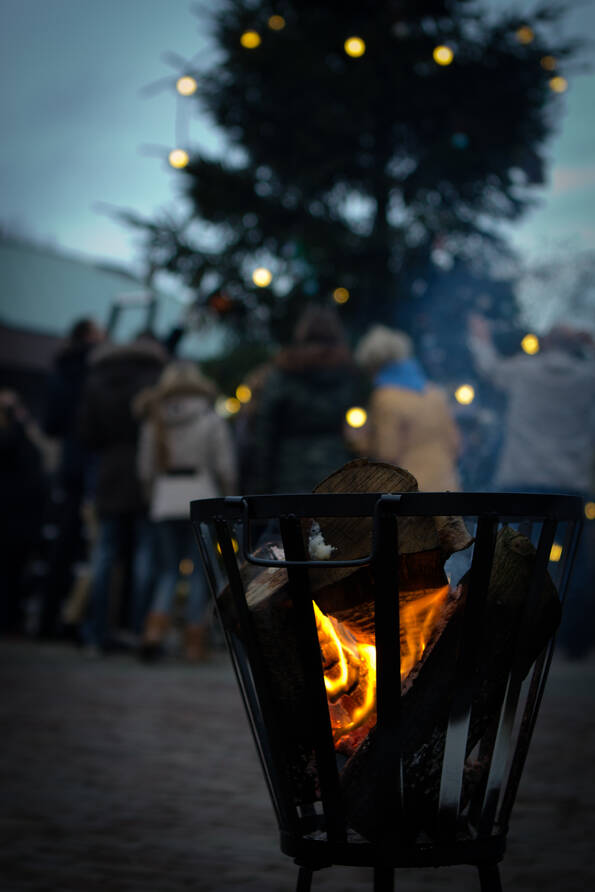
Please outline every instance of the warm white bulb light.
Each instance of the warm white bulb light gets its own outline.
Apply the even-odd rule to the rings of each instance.
[[[271,284],[272,278],[272,274],[269,269],[263,267],[259,267],[254,270],[252,274],[252,279],[255,285],[259,287],[266,287]]]
[[[168,156],[169,164],[176,169],[184,168],[189,162],[189,155],[185,150],[177,148],[171,151]]]
[[[183,96],[191,96],[196,90],[198,85],[196,80],[190,76],[182,76],[177,80],[176,87],[177,91]]]

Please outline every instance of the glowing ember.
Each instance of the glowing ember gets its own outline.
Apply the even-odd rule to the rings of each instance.
[[[335,746],[341,745],[347,735],[360,728],[366,733],[374,725],[376,718],[376,649],[372,639],[358,638],[343,624],[321,612],[314,602],[317,631],[321,651],[325,684]],[[400,605],[401,643],[401,679],[404,680],[422,657],[439,619],[449,591],[447,585],[438,589],[403,596]]]

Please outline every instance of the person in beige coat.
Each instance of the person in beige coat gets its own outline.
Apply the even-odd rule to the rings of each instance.
[[[212,409],[216,389],[191,362],[173,362],[165,368],[156,386],[141,393],[135,402],[136,412],[143,417],[140,434],[137,461],[138,474],[147,491],[150,507],[150,517],[156,526],[157,569],[154,598],[147,618],[141,655],[151,657],[157,655],[169,622],[178,582],[180,561],[190,557],[195,565],[189,580],[190,589],[187,604],[186,655],[192,661],[205,657],[206,635],[204,617],[207,600],[207,583],[198,556],[189,517],[190,500],[233,494],[237,491],[236,462],[232,438],[227,423]]]
[[[459,431],[449,408],[444,391],[428,382],[420,365],[413,356],[412,342],[406,334],[377,324],[361,340],[355,352],[356,361],[366,370],[372,379],[373,389],[368,408],[368,419],[358,444],[359,451],[374,459],[388,462],[406,469],[416,477],[420,490],[430,491],[460,490],[457,462],[461,444]]]

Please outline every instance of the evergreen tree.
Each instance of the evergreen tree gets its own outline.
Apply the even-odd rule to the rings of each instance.
[[[562,9],[540,8],[527,20],[513,12],[497,15],[468,0],[380,0],[372,5],[353,0],[223,0],[199,14],[207,18],[217,56],[209,72],[196,72],[198,104],[224,134],[225,147],[217,158],[189,151],[190,161],[179,174],[192,211],[183,225],[157,219],[146,226],[152,264],[179,274],[195,292],[198,305],[207,305],[241,330],[286,335],[305,299],[344,301],[345,318],[355,331],[372,320],[404,324],[415,333],[414,283],[431,268],[434,278],[442,269],[441,257],[460,268],[500,243],[496,224],[517,219],[531,203],[531,187],[544,182],[544,146],[554,127],[565,82],[561,74],[577,49],[554,34]],[[271,285],[258,287],[251,276],[258,266],[272,271]]]

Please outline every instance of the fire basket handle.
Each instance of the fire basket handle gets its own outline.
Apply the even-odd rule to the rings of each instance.
[[[252,564],[270,568],[279,567],[283,568],[294,567],[322,568],[335,567],[356,567],[368,565],[372,559],[372,555],[357,559],[343,561],[323,560],[287,560],[259,558],[251,551],[249,507],[246,499],[242,499],[243,517],[241,543],[241,551],[243,559]]]
[[[247,500],[242,497],[231,497],[225,502],[233,502],[234,507],[242,507],[242,517],[241,555],[248,563],[269,568],[305,567],[310,568],[342,568],[359,567],[368,565],[376,559],[378,550],[380,515],[383,510],[393,508],[401,501],[401,494],[379,494],[374,507],[373,516],[372,549],[370,554],[357,559],[345,560],[288,560],[264,558],[257,557],[252,551],[250,537],[250,527],[249,506]]]

